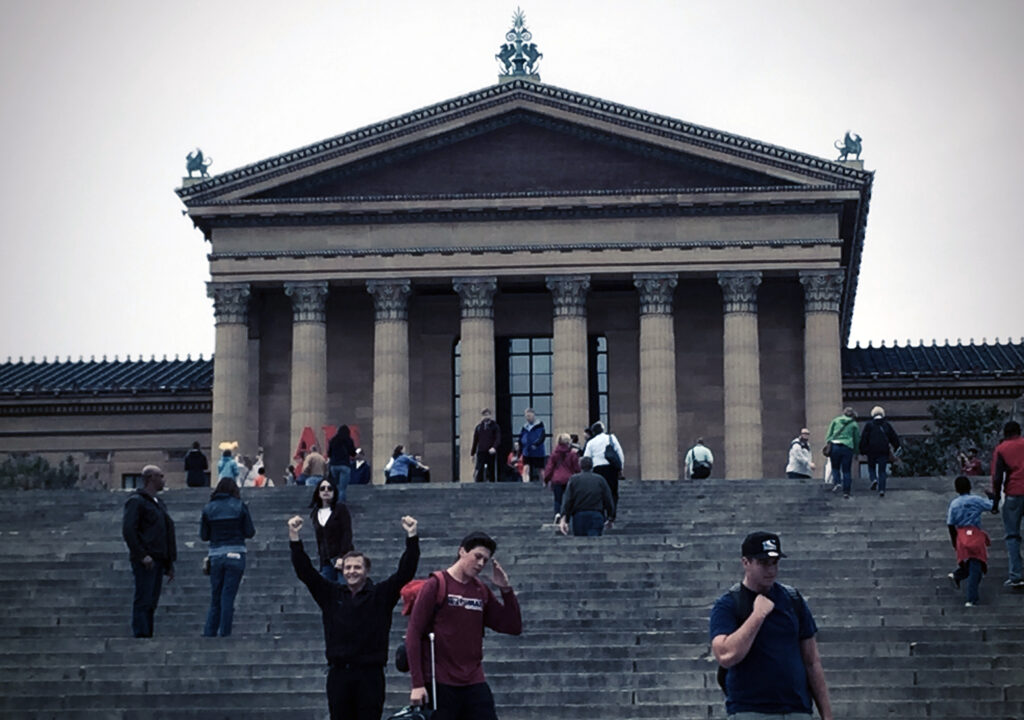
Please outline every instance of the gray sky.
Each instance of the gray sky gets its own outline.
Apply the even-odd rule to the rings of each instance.
[[[213,347],[212,306],[205,294],[207,244],[181,213],[173,188],[180,184],[186,153],[198,144],[220,172],[495,83],[498,64],[493,59],[518,1],[223,0],[162,2],[135,0],[0,0],[0,134],[5,144],[0,213],[1,300],[0,357],[209,354]],[[851,341],[1021,337],[1021,321],[1023,146],[1021,129],[1024,46],[1019,39],[1024,3],[883,0],[860,2],[520,0],[543,58],[540,73],[547,83],[833,159],[833,143],[848,128],[863,135],[865,163],[876,175]]]

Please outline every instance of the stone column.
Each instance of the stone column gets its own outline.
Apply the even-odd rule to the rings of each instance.
[[[580,432],[589,422],[588,361],[586,304],[590,281],[589,275],[553,275],[546,277],[546,286],[552,293],[554,310],[553,325],[553,356],[552,379],[553,401],[551,434]]]
[[[411,288],[410,279],[394,280],[371,280],[367,282],[367,290],[373,296],[375,304],[372,463],[374,484],[383,483],[383,469],[389,460],[392,449],[399,444],[409,444],[409,352],[407,303]]]
[[[760,377],[757,305],[757,291],[761,281],[761,273],[755,271],[719,272],[718,280],[723,292],[724,308],[724,402],[726,479],[760,479],[762,475],[762,407]]]
[[[679,478],[679,449],[677,409],[675,346],[673,307],[674,290],[678,282],[677,273],[636,273],[634,277],[634,284],[639,291],[640,301],[640,447],[637,456],[643,480],[674,480]]]
[[[804,361],[805,389],[805,421],[818,447],[822,446],[829,422],[842,411],[841,349],[839,327],[839,313],[844,277],[843,270],[827,270],[801,271],[799,277],[804,289],[805,303]]]
[[[211,444],[214,449],[222,442],[238,441],[245,442],[247,427],[248,389],[248,306],[250,295],[249,283],[230,283],[208,282],[207,293],[214,303],[215,323],[215,343],[211,438]],[[211,476],[216,483],[216,471]]]
[[[291,413],[289,447],[289,455],[294,449],[305,426],[311,427],[322,445],[322,426],[327,422],[326,401],[326,322],[325,305],[328,289],[327,281],[284,282],[285,293],[292,299],[293,314],[291,388]]]
[[[453,287],[460,297],[461,305],[461,336],[460,457],[456,459],[459,469],[459,477],[461,482],[473,482],[474,459],[470,454],[473,432],[480,419],[481,410],[488,407],[495,416],[495,373],[493,297],[497,289],[497,277],[453,277]],[[509,428],[502,427],[503,433],[511,432]],[[501,419],[494,416],[499,423]]]

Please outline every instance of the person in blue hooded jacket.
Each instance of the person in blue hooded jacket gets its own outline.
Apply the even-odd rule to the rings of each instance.
[[[522,427],[519,434],[519,439],[523,460],[529,466],[529,478],[532,483],[540,480],[547,460],[545,443],[547,435],[543,421],[537,419],[533,408],[526,408],[525,413],[526,422]]]
[[[231,478],[224,477],[219,481],[201,515],[200,538],[209,543],[209,560],[211,592],[211,600],[203,635],[209,637],[219,636],[224,637],[231,635],[235,600],[245,568],[246,560],[245,540],[254,537],[255,529],[248,507],[241,499],[237,483]]]

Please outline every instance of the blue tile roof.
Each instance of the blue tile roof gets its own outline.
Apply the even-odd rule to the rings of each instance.
[[[185,359],[115,360],[41,361],[10,361],[0,364],[0,395],[53,394],[142,393],[186,391],[210,391],[213,380],[213,359]]]
[[[864,378],[909,377],[965,377],[1024,376],[1024,342],[997,342],[993,344],[984,343],[954,344],[909,345],[875,346],[846,348],[841,355],[844,381]]]
[[[181,391],[210,392],[213,381],[213,358],[184,359],[43,361],[10,361],[0,364],[0,395],[151,393]],[[1016,343],[904,345],[856,347],[843,349],[842,364],[844,380],[909,377],[974,377],[1024,376],[1024,341]]]

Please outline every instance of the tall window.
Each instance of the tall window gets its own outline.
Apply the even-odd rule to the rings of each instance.
[[[461,382],[461,340],[455,342],[453,353],[453,462],[452,467],[454,481],[459,480],[460,454]]]
[[[606,428],[610,428],[608,420],[609,407],[608,388],[608,348],[606,336],[591,336],[589,340],[588,365],[588,378],[590,421],[600,420]]]
[[[498,380],[498,421],[509,435],[507,447],[511,448],[512,443],[525,421],[524,416],[525,410],[532,407],[538,420],[543,422],[548,433],[553,432],[552,413],[552,339],[548,337],[530,338],[508,338],[499,340],[497,361],[499,373]],[[550,451],[550,436],[546,441],[546,452]],[[500,388],[508,388],[504,393]]]

